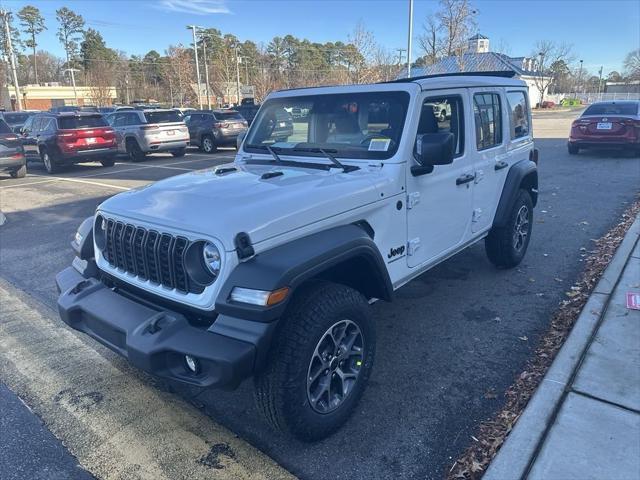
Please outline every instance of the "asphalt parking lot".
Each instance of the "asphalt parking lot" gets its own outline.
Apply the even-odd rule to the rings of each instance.
[[[124,383],[136,383],[134,394],[157,392],[163,401],[173,402],[174,395],[193,404],[207,422],[191,433],[202,438],[208,429],[225,432],[225,442],[247,443],[253,446],[244,455],[225,453],[227,460],[240,459],[245,473],[255,467],[256,476],[272,478],[277,470],[269,458],[295,475],[308,479],[440,478],[456,456],[469,444],[476,425],[501,407],[504,392],[522,368],[548,324],[548,319],[581,270],[581,259],[596,238],[604,234],[640,191],[640,159],[614,152],[583,153],[569,157],[565,146],[568,126],[575,113],[540,114],[533,120],[540,154],[540,198],[535,214],[533,235],[527,256],[517,270],[498,271],[487,261],[482,243],[475,245],[398,290],[394,304],[378,303],[373,308],[378,330],[376,362],[368,390],[353,417],[339,433],[315,445],[302,444],[269,430],[254,408],[250,381],[234,392],[178,390],[172,395],[170,387],[130,368],[119,357],[94,342],[68,332],[56,317],[54,275],[73,260],[69,243],[79,223],[106,197],[171,176],[232,161],[234,150],[225,150],[209,156],[192,152],[183,158],[157,155],[142,163],[119,162],[110,169],[87,163],[49,177],[37,164],[30,164],[28,177],[20,180],[0,178],[0,207],[8,219],[0,229],[0,277],[13,289],[34,299],[25,299],[21,308],[37,309],[43,323],[53,325],[62,342],[79,340],[76,347],[95,351],[108,372],[87,364],[102,383],[112,371],[121,375]],[[95,457],[78,446],[73,429],[87,428],[91,410],[77,412],[78,423],[53,420],[51,409],[35,408],[44,421],[62,439],[81,464],[93,471]],[[28,386],[29,370],[17,364],[18,356],[4,356],[0,348],[0,380],[26,399],[47,398]],[[171,442],[172,430],[150,431],[143,427],[127,430],[127,442],[146,441],[155,434]],[[183,402],[163,414],[180,416]],[[266,454],[256,467],[246,457]],[[22,371],[21,375],[4,378],[12,368]],[[202,205],[203,211],[215,211],[216,205]],[[7,347],[4,338],[0,327],[0,347]],[[227,465],[224,461],[215,472],[220,475]],[[132,406],[132,401],[117,405],[120,409]]]

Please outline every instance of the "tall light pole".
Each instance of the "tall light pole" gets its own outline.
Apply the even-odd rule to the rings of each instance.
[[[582,77],[581,79],[582,73],[583,60],[582,59],[578,62],[580,62],[580,65],[578,78],[578,82],[576,86],[576,96],[577,98],[578,89],[582,82]]]
[[[598,91],[597,89],[598,96],[600,95],[601,87],[602,76],[603,70],[603,66],[601,66],[601,67],[599,70],[599,76]]]
[[[210,94],[209,75],[209,71],[207,58],[206,47],[206,41],[207,40],[203,39],[203,51],[205,71],[205,85],[207,101],[208,109],[211,110],[211,99]]]
[[[14,53],[11,40],[11,34],[9,22],[9,13],[5,10],[0,10],[0,14],[3,18],[4,27],[9,59],[11,67],[16,100],[17,111],[22,111],[22,100],[19,86],[17,77],[16,64]]]
[[[409,0],[409,21],[408,36],[407,59],[407,78],[411,77],[411,69],[412,47],[412,43],[413,21],[413,0]]]
[[[78,98],[76,86],[75,77],[74,73],[80,71],[77,69],[72,68],[68,68],[64,70],[65,74],[66,72],[70,72],[75,101],[76,106],[78,106]]]
[[[196,32],[197,26],[193,25],[189,25],[187,28],[192,30],[194,47],[195,59],[196,64],[197,86],[197,92],[199,108],[202,110],[203,105],[202,102],[201,92],[200,75],[198,55],[197,42]]]
[[[237,97],[237,103],[239,106],[241,102],[240,87],[240,74],[239,67],[240,59],[238,55],[238,48],[237,44],[235,48],[236,66],[236,75]]]

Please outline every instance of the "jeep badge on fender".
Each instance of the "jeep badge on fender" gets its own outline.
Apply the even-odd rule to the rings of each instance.
[[[375,84],[296,89],[271,93],[260,108],[248,131],[237,135],[239,147],[234,163],[169,178],[107,199],[79,228],[72,245],[76,255],[72,265],[57,275],[61,320],[125,357],[133,365],[155,375],[195,387],[231,389],[253,376],[257,403],[271,425],[305,441],[321,440],[342,426],[361,399],[373,367],[377,332],[370,304],[376,299],[391,301],[397,288],[477,241],[484,240],[488,259],[499,268],[513,268],[522,261],[530,240],[538,191],[537,154],[534,150],[527,85],[503,72],[484,74],[440,75]]]

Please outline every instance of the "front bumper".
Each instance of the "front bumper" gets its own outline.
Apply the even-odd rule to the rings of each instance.
[[[56,275],[56,283],[59,291],[58,308],[62,320],[71,327],[85,333],[124,357],[134,366],[157,376],[200,387],[214,387],[230,389],[237,387],[241,381],[249,377],[264,360],[276,322],[269,323],[253,322],[220,315],[210,327],[200,327],[192,325],[183,314],[156,305],[127,293],[110,288],[96,278],[83,276],[72,266]],[[185,354],[197,358],[200,367],[197,373],[190,372],[185,363]]]

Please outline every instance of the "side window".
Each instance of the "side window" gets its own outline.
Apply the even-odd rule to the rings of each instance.
[[[476,137],[476,143],[478,151],[498,146],[502,143],[502,115],[499,95],[495,93],[476,93],[474,96],[474,110]]]
[[[49,132],[53,130],[54,130],[54,121],[51,117],[47,119],[43,119],[43,122],[41,128],[40,126],[40,131],[45,132]]]
[[[417,134],[418,135],[449,132],[454,135],[455,157],[460,157],[464,152],[464,115],[462,97],[457,95],[449,95],[438,97],[429,97],[423,103]]]
[[[119,113],[113,116],[112,117],[112,122],[113,126],[118,127],[124,126],[125,124],[125,114],[121,114]]]
[[[40,126],[41,126],[44,119],[41,117],[39,117],[34,119],[32,127],[32,133],[38,133],[40,130]]]
[[[33,127],[33,122],[34,118],[33,116],[28,118],[22,128],[22,132],[27,134],[32,131]]]
[[[507,99],[509,104],[510,116],[510,122],[511,138],[515,139],[528,136],[530,131],[529,124],[529,112],[525,93],[521,91],[512,91],[507,93]]]
[[[140,120],[140,115],[139,117],[138,113],[133,112],[129,112],[123,115],[127,116],[126,117],[126,123],[124,124],[131,126],[135,125],[139,125],[146,122]]]

